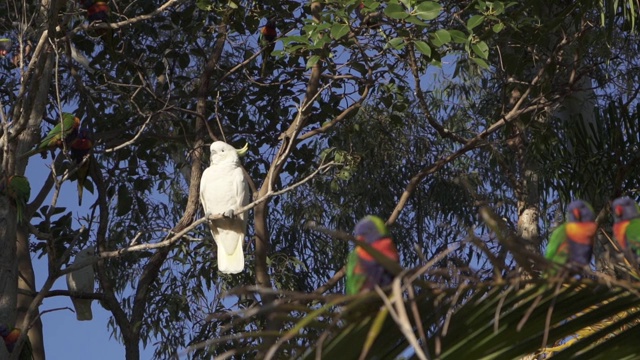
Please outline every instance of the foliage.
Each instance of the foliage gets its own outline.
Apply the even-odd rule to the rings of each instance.
[[[383,330],[386,342],[377,342],[368,352],[398,356],[417,341],[431,357],[469,358],[476,355],[517,357],[540,348],[624,310],[632,315],[592,336],[615,332],[635,315],[635,284],[614,280],[571,281],[568,286],[518,276],[531,270],[520,258],[538,254],[568,200],[586,197],[601,212],[600,225],[608,231],[607,200],[637,188],[638,106],[636,11],[634,2],[600,1],[424,1],[420,0],[274,1],[112,1],[108,24],[89,24],[79,3],[55,0],[45,7],[36,1],[0,3],[0,30],[15,43],[11,54],[0,60],[1,177],[24,174],[26,167],[53,165],[42,189],[34,189],[27,213],[33,227],[17,227],[7,199],[0,195],[1,246],[14,252],[0,261],[17,269],[14,240],[25,241],[36,258],[48,263],[47,286],[34,290],[34,305],[46,297],[55,279],[65,274],[70,256],[90,244],[98,247],[96,299],[113,315],[108,328],[125,346],[128,359],[139,358],[139,345],[154,346],[156,358],[166,358],[189,347],[194,358],[208,358],[211,353],[262,357],[275,350],[279,356],[310,357],[316,352],[359,355],[369,335]],[[216,272],[215,248],[198,210],[199,175],[207,163],[206,145],[219,138],[235,145],[250,144],[250,154],[242,162],[255,187],[247,245],[247,269],[235,277]],[[304,227],[311,222],[346,231],[367,213],[387,218],[405,267],[415,270],[398,278],[393,309],[375,294],[345,299],[341,272],[350,246]],[[76,179],[77,168],[64,148],[44,161],[19,158],[57,124],[62,112],[74,112],[90,130],[95,145],[85,201],[94,203],[80,209],[59,202],[60,189]],[[259,28],[273,18],[279,30],[269,74],[260,76]],[[630,354],[620,341],[635,332],[632,326],[606,342],[579,342],[558,354],[602,353],[603,349]],[[36,319],[37,307],[18,306],[16,284],[1,299],[0,322]],[[616,260],[609,245],[601,240],[597,270],[606,272]],[[480,220],[477,207],[489,205],[503,224],[499,230]],[[390,317],[404,303],[415,328],[408,332]],[[597,317],[567,321],[594,304],[607,302]],[[518,239],[528,252],[517,253],[504,238]],[[0,286],[16,280],[0,273]],[[546,317],[545,310],[568,305]],[[533,209],[536,216],[527,220],[523,214]]]

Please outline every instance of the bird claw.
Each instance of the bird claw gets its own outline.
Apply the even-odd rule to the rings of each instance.
[[[228,218],[236,218],[235,213],[233,209],[230,209],[222,213],[223,217]]]

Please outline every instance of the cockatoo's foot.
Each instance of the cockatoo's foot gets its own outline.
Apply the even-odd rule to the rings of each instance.
[[[236,217],[235,213],[233,209],[230,209],[222,213],[225,218],[234,218]]]

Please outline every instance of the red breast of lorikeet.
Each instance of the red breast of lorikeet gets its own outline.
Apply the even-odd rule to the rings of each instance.
[[[364,291],[373,289],[377,285],[383,287],[391,283],[394,276],[382,265],[377,262],[374,257],[361,247],[357,246],[350,256],[347,266],[347,294],[355,294]],[[360,221],[356,226],[354,232],[356,239],[367,243],[394,262],[398,262],[399,258],[396,247],[385,225],[383,220],[375,216],[367,216]]]
[[[276,27],[275,20],[269,20],[261,30],[261,39],[263,39],[266,46],[266,42],[272,42],[276,39],[277,35],[277,31]]]

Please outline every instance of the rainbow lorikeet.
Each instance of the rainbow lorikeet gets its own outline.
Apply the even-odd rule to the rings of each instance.
[[[361,22],[365,26],[370,27],[378,25],[379,15],[380,17],[380,12],[370,10],[366,10],[366,6],[365,6],[364,2],[360,2],[355,9],[355,13],[357,17]]]
[[[86,16],[89,22],[100,21],[107,22],[110,13],[110,9],[106,1],[83,0],[79,0],[80,4],[87,12]]]
[[[380,264],[365,250],[361,246],[356,246],[355,250],[350,254],[346,268],[346,291],[348,295],[356,294],[365,291],[374,289],[376,285],[383,287],[391,283],[394,276],[384,266]],[[367,216],[358,222],[355,228],[354,233],[357,241],[365,242],[371,246],[391,260],[397,263],[399,260],[398,252],[394,243],[383,220],[376,216]]]
[[[277,36],[277,32],[275,20],[270,19],[261,30],[259,38],[259,45],[265,49],[262,54],[261,77],[265,77],[267,72],[267,66],[270,56],[274,49],[275,45],[275,40]]]
[[[0,38],[0,59],[3,58],[10,53],[12,46],[12,42],[10,39],[4,38]]]
[[[106,1],[83,0],[79,0],[80,4],[87,12],[86,16],[89,23],[97,22],[101,22],[108,23],[110,12],[110,8]],[[95,34],[102,38],[110,45],[113,37],[111,29],[96,29]]]
[[[10,330],[4,325],[0,323],[0,335],[3,339],[4,343],[10,353],[14,351],[15,345],[21,334],[21,330],[16,328]],[[33,360],[33,352],[31,342],[27,336],[23,345],[19,356],[19,360]]]
[[[89,173],[90,168],[92,164],[92,157],[90,156],[90,152],[93,147],[93,142],[89,136],[88,129],[83,127],[79,131],[78,136],[70,143],[70,156],[79,166],[77,170],[77,185],[79,204],[80,206],[82,203],[83,191],[86,179]],[[89,155],[86,161],[83,162],[84,158]]]
[[[30,197],[31,191],[30,185],[27,178],[23,176],[19,175],[14,175],[8,179],[6,188],[4,190],[9,198],[12,199],[14,204],[16,208],[17,216],[17,223],[22,224],[24,220],[25,213],[26,207]]]
[[[630,251],[640,257],[640,212],[637,203],[629,197],[622,197],[614,200],[612,204],[612,210],[614,217],[614,223],[613,228],[614,236],[621,250],[624,252]]]
[[[28,157],[40,152],[46,157],[46,150],[52,150],[56,148],[63,148],[63,143],[68,146],[73,140],[77,136],[80,125],[80,119],[69,113],[62,113],[62,121],[55,126],[39,144],[33,149],[21,155],[20,158]]]
[[[594,212],[592,208],[587,202],[580,200],[575,200],[568,205],[567,212],[568,221],[559,226],[552,232],[545,255],[546,259],[550,260],[557,264],[563,265],[569,263],[585,266],[590,263],[592,253],[593,241],[597,228]],[[549,273],[551,274],[555,273],[555,269]]]
[[[364,3],[362,2],[361,2],[356,6],[355,11],[356,15],[359,20],[362,21],[364,20],[365,16],[362,11],[365,7]]]

